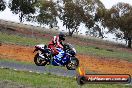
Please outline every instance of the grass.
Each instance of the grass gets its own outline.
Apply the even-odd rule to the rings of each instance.
[[[88,54],[96,56],[110,57],[113,58],[123,59],[128,61],[132,61],[132,54],[127,52],[119,51],[115,50],[111,50],[103,49],[92,46],[79,46],[77,45],[75,46],[78,52],[81,53]]]
[[[129,88],[132,86],[128,85],[118,84],[119,85],[115,84],[89,84],[81,86],[78,85],[75,78],[62,77],[54,75],[46,74],[42,74],[32,73],[21,71],[16,71],[9,69],[0,69],[0,74],[1,72],[0,79],[1,80],[7,80],[21,84],[25,84],[29,86],[32,86],[34,88],[89,88],[87,87],[92,88]]]
[[[76,45],[75,47],[79,53],[83,53],[91,55],[106,57],[115,58],[123,59],[128,61],[132,61],[132,54],[130,53],[121,51],[113,50],[102,49],[94,46],[86,46]],[[33,38],[21,37],[17,35],[10,35],[3,33],[0,32],[0,42],[11,43],[19,44],[24,45],[31,45],[29,46],[35,45],[41,43],[45,43],[46,45],[49,41],[49,39],[40,39],[42,38],[37,39]]]
[[[46,43],[49,41],[46,39],[42,40],[44,39],[39,39],[31,38],[23,37],[16,35],[9,35],[5,33],[1,33],[0,31],[0,42],[11,43],[19,44],[24,45],[34,45],[40,43]]]

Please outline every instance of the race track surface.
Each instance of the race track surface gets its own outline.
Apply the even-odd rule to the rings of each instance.
[[[37,66],[33,64],[28,64],[20,63],[5,61],[0,61],[0,68],[3,68],[16,70],[21,71],[27,71],[36,73],[40,73],[47,74],[48,73],[53,74],[59,76],[74,77],[76,76],[76,71],[74,70],[67,70],[63,68],[59,67],[58,69],[57,67],[53,68],[53,67],[49,69],[49,67],[45,66],[46,67],[41,66]]]

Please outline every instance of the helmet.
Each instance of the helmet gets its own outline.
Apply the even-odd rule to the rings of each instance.
[[[59,38],[64,41],[65,40],[64,36],[65,38],[65,34],[61,32],[59,34]]]

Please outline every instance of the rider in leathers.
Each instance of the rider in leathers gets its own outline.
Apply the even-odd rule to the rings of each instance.
[[[52,39],[50,42],[48,46],[48,48],[50,48],[52,50],[53,55],[55,56],[55,55],[59,55],[60,54],[59,51],[56,48],[62,48],[63,49],[63,44],[62,43],[65,40],[65,35],[61,32],[59,33],[59,35],[55,36]],[[60,57],[61,59],[63,58]],[[60,55],[61,56],[61,55]]]

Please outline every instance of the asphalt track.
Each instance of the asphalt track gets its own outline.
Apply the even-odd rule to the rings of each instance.
[[[53,74],[59,76],[74,77],[76,76],[76,71],[74,70],[69,70],[59,67],[55,67],[41,66],[37,66],[34,64],[28,64],[20,63],[12,62],[4,61],[0,61],[0,68],[4,68],[16,70],[20,71],[18,70],[23,71],[27,71],[37,73],[44,73],[44,74],[48,73]]]

